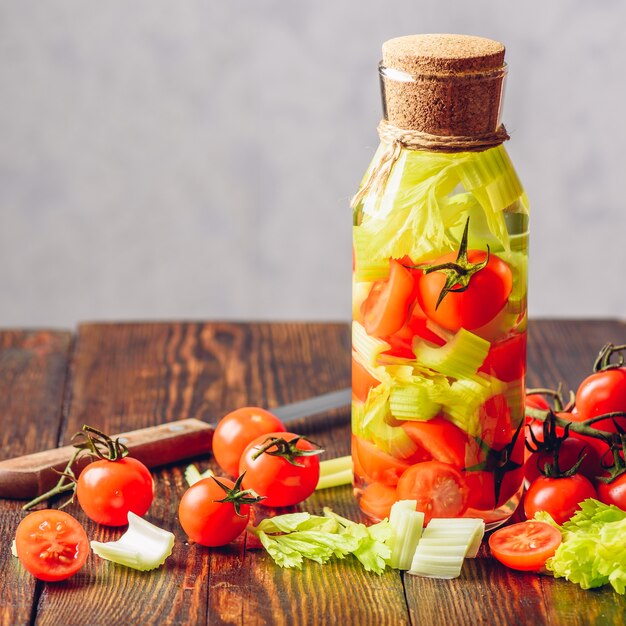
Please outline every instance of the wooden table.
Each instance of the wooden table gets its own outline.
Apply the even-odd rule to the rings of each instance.
[[[546,624],[555,625],[625,624],[625,600],[608,587],[587,592],[563,580],[511,572],[486,556],[465,562],[461,578],[450,581],[424,579],[389,571],[380,577],[366,572],[351,559],[322,566],[310,562],[300,571],[279,569],[263,551],[247,550],[243,542],[212,550],[188,543],[176,519],[177,505],[185,489],[182,464],[155,471],[157,496],[146,518],[176,534],[174,553],[161,569],[143,574],[90,556],[84,569],[66,582],[48,584],[34,580],[10,554],[10,542],[23,515],[20,502],[0,499],[0,624],[237,624],[426,624]],[[347,386],[350,381],[350,343],[348,325],[312,323],[239,324],[227,323],[146,323],[138,324],[86,324],[71,332],[21,330],[0,332],[0,459],[61,445],[86,422],[112,433],[189,417],[214,421],[230,409],[249,404],[271,407]],[[534,321],[530,325],[528,385],[556,385],[560,380],[574,387],[586,374],[598,349],[607,341],[626,344],[626,326],[619,322]],[[327,458],[349,453],[349,427],[337,412],[310,434],[327,449]],[[344,516],[360,518],[348,486],[314,494],[303,508],[316,513],[326,504]],[[116,538],[123,532],[92,524],[75,504],[68,510],[84,524],[89,538],[104,541]],[[210,462],[208,457],[197,460],[203,469]]]

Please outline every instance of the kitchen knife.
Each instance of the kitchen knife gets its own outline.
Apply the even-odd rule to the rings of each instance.
[[[130,454],[151,468],[187,459],[210,452],[215,425],[191,418],[113,435],[129,448]],[[75,450],[72,445],[0,461],[0,498],[31,499],[49,490],[57,483],[59,476],[54,470],[63,471]],[[299,429],[316,424],[314,418],[334,409],[347,408],[351,400],[351,388],[335,391],[269,410],[287,425],[306,417]],[[73,468],[76,476],[91,459],[87,454],[75,462]],[[350,417],[347,411],[344,417],[346,422]]]

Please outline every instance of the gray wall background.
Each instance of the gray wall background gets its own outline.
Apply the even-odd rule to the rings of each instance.
[[[530,195],[533,210],[530,307],[532,316],[624,316],[626,305],[625,97],[626,4],[617,0],[434,1],[407,0],[228,1],[96,0],[1,0],[0,9],[0,326],[50,325],[70,326],[79,320],[152,318],[347,319],[350,314],[351,223],[348,202],[377,144],[375,128],[380,116],[377,71],[381,43],[389,37],[420,32],[461,32],[497,38],[507,44],[508,79],[504,117],[513,140],[507,146]]]

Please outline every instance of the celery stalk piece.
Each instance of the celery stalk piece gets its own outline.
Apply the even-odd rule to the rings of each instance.
[[[436,392],[435,387],[436,383],[428,379],[422,379],[415,377],[411,383],[392,386],[390,393],[390,411],[394,418],[402,420],[414,420],[425,421],[434,417],[439,411],[441,404],[432,399]],[[446,379],[443,379],[445,386],[449,386]]]
[[[369,336],[366,332],[364,327],[358,322],[354,321],[352,325],[352,336],[353,348],[360,357],[364,363],[371,367],[376,367],[378,359],[381,353],[386,351],[391,348],[390,344],[380,339]]]
[[[465,551],[464,556],[467,558],[474,558],[478,552],[485,532],[485,525],[483,520],[479,518],[434,518],[429,524],[423,534],[420,544],[442,546],[447,545],[458,544],[463,545]]]
[[[191,464],[192,465],[187,466],[184,473],[185,479],[190,487],[198,481],[203,479],[214,475],[213,471],[209,469],[202,473],[200,473],[198,469],[195,465]]]
[[[12,556],[18,558],[17,550],[16,545],[16,541],[14,538],[11,544],[11,552]]]
[[[320,476],[332,475],[345,470],[352,470],[352,458],[350,454],[345,456],[339,457],[332,459],[321,461],[319,465],[320,469]]]
[[[130,511],[128,517],[128,530],[118,541],[103,543],[95,541],[90,541],[93,551],[101,558],[142,571],[147,571],[160,567],[171,554],[174,543],[174,534],[150,523]]]
[[[418,502],[409,500],[395,502],[391,508],[389,522],[393,530],[393,534],[389,542],[391,550],[391,555],[388,562],[392,568],[406,570],[410,568],[413,555],[420,539],[424,520],[424,514],[415,510]]]
[[[408,574],[431,578],[448,579],[457,578],[460,574],[464,559],[463,556],[442,556],[422,554],[418,543],[418,547],[413,558]]]
[[[371,282],[384,279],[389,276],[390,269],[389,258],[381,258],[373,259],[364,254],[363,248],[366,244],[366,234],[360,226],[353,226],[353,240],[355,255],[355,263],[354,280],[361,282]]]
[[[320,477],[316,486],[315,490],[319,490],[352,484],[353,478],[353,469],[345,469],[334,474],[330,474]]]
[[[416,358],[420,363],[440,373],[450,377],[459,379],[473,376],[482,365],[489,351],[490,343],[484,339],[466,330],[461,328],[449,343],[441,347],[435,347],[422,343],[418,344],[415,349]]]

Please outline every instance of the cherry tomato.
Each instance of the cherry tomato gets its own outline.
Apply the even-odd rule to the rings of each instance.
[[[586,443],[591,448],[595,449],[599,457],[602,458],[608,452],[609,448],[608,444],[600,439],[593,437],[582,435],[570,430],[570,436],[578,439]],[[585,420],[586,418],[578,412],[575,406],[571,412],[561,412],[557,413],[557,417],[572,422],[580,422]],[[562,427],[557,427],[557,434],[562,435],[564,431]]]
[[[525,405],[528,407],[534,408],[542,410],[550,410],[550,405],[542,395],[538,394],[530,394],[525,396]]]
[[[570,436],[561,443],[558,458],[560,470],[564,472],[570,470],[578,461],[581,454],[585,455],[579,470],[579,472],[592,481],[601,471],[600,458],[596,450],[586,444],[586,441]],[[527,458],[524,475],[530,483],[543,474],[542,469],[553,464],[553,454],[544,452],[533,452]],[[533,431],[539,441],[543,441],[543,430],[539,433]]]
[[[511,382],[524,376],[525,372],[526,358],[526,332],[511,335],[505,339],[492,343],[486,358],[479,370],[497,378],[504,382]]]
[[[49,509],[36,511],[27,515],[19,524],[16,533],[16,548],[18,557],[25,568],[38,579],[46,581],[60,581],[68,578],[81,569],[85,563],[89,552],[89,541],[83,528],[75,518],[62,511]]]
[[[512,273],[507,264],[495,255],[491,254],[487,265],[471,277],[468,288],[461,292],[448,292],[437,308],[437,301],[447,278],[442,272],[436,271],[420,276],[418,287],[418,301],[427,317],[448,330],[457,331],[462,327],[469,330],[483,326],[496,316],[504,306],[510,294],[512,286]],[[486,252],[478,250],[468,250],[468,262],[475,264],[485,260]],[[441,257],[431,263],[434,265],[454,262],[457,256],[456,252]]]
[[[390,275],[386,280],[375,282],[367,298],[362,305],[363,324],[367,333],[372,336],[385,337],[394,333],[401,329],[407,321],[412,303],[411,299],[414,289],[413,274],[398,261],[390,259]]]
[[[244,475],[243,484],[245,489],[253,489],[259,496],[265,496],[261,504],[274,507],[290,506],[301,502],[312,494],[319,480],[319,459],[317,455],[305,456],[297,455],[297,451],[313,451],[317,449],[313,444],[293,433],[285,432],[277,432],[261,436],[251,442],[245,449],[240,461],[239,472]],[[293,458],[293,463],[282,457],[273,455],[282,444],[270,447],[264,452],[260,452],[269,438],[279,438],[288,443],[297,439],[290,447],[296,446],[296,454]]]
[[[454,424],[442,417],[438,416],[426,421],[405,421],[401,426],[422,452],[424,460],[431,459],[452,465],[459,469],[463,468],[466,463],[466,455],[470,442],[466,434]]]
[[[467,508],[469,490],[460,472],[454,466],[437,461],[426,461],[412,466],[401,476],[397,486],[397,495],[400,500],[417,500],[416,510],[424,512],[426,525],[434,517],[457,517],[462,515]]]
[[[224,545],[232,541],[245,530],[250,516],[250,505],[244,503],[239,505],[239,514],[233,502],[219,502],[228,496],[228,490],[236,490],[235,483],[228,479],[220,477],[216,479],[225,486],[227,490],[220,486],[213,478],[209,477],[198,481],[187,490],[180,501],[178,512],[180,524],[190,540],[205,546],[215,547]]]
[[[395,486],[403,473],[410,467],[410,463],[406,460],[398,459],[381,450],[373,443],[356,436],[352,436],[352,457],[356,475],[364,479],[369,483],[380,483],[389,486]]]
[[[238,475],[239,463],[242,453],[249,443],[260,436],[275,432],[282,432],[286,430],[281,421],[271,413],[259,407],[244,407],[230,412],[221,419],[216,428],[213,436],[212,447],[214,457],[219,466],[228,474],[234,477]]]
[[[379,385],[380,381],[373,377],[364,366],[352,357],[352,390],[353,398],[362,402],[366,401],[370,389]]]
[[[610,505],[612,504],[626,511],[626,474],[621,474],[609,484],[599,481],[597,483],[597,487],[598,499],[602,502]]]
[[[536,521],[528,521],[507,526],[496,531],[489,537],[489,545],[492,555],[499,561],[509,568],[522,571],[540,571],[544,566],[547,559],[554,555],[562,540],[560,531],[548,523]]]
[[[154,489],[152,477],[147,467],[139,461],[131,457],[126,457],[113,461],[102,459],[91,463],[82,470],[77,481],[76,493],[80,506],[88,517],[94,521],[107,526],[121,526],[128,524],[128,512],[131,511],[141,517],[148,511],[153,499]]]
[[[620,367],[600,371],[590,375],[581,383],[576,393],[576,408],[582,419],[588,419],[611,412],[626,411],[626,367]],[[610,419],[594,422],[592,427],[609,432],[617,432],[614,422]],[[614,420],[624,429],[626,429],[626,417],[618,417]]]
[[[597,494],[593,485],[587,478],[580,474],[576,474],[570,477],[552,478],[541,476],[531,483],[524,500],[524,511],[527,519],[532,519],[537,512],[542,511],[548,512],[557,524],[561,524],[570,519],[575,512],[580,509],[580,505],[586,498],[596,498]]]
[[[376,520],[381,520],[389,517],[392,505],[398,500],[397,496],[396,489],[382,483],[374,482],[366,487],[360,497],[359,502],[360,507],[363,512],[370,517]]]

